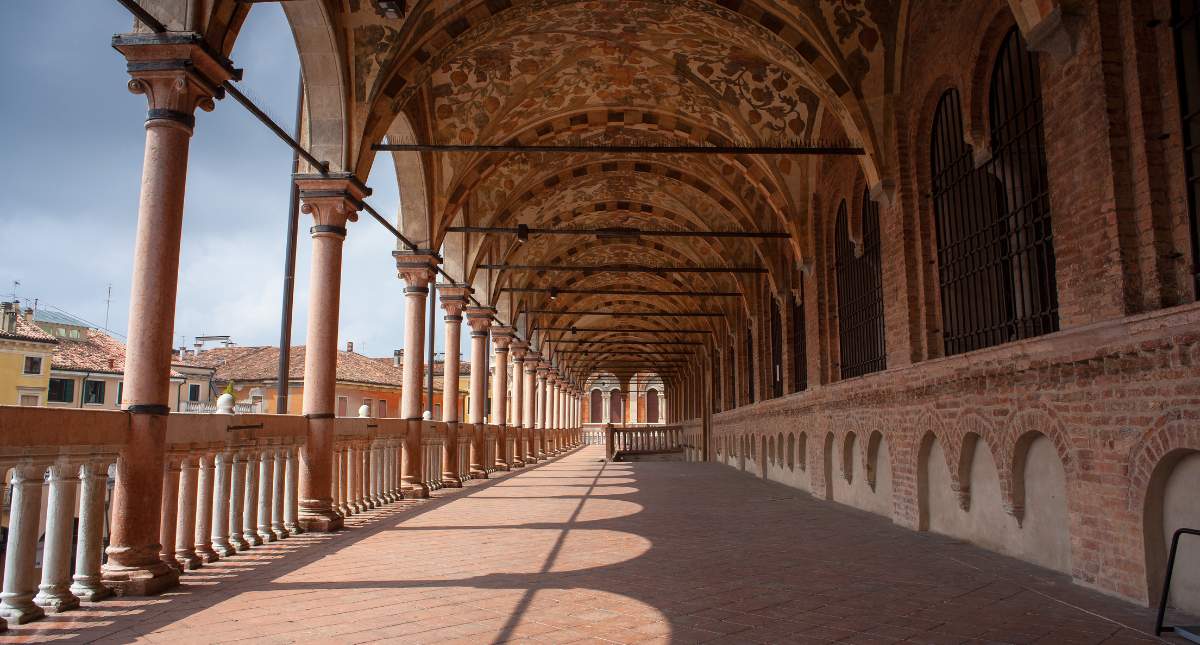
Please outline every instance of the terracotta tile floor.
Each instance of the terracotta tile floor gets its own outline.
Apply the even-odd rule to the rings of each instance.
[[[809,498],[804,493],[756,479],[715,464],[656,463],[604,464],[600,447],[588,447],[564,457],[458,490],[438,491],[435,500],[403,503],[353,519],[352,529],[335,536],[301,536],[224,561],[186,576],[182,589],[154,600],[110,600],[9,630],[0,642],[60,640],[118,642],[211,643],[244,640],[272,643],[321,642],[483,643],[516,640],[551,642],[892,643],[1126,643],[1150,641],[1151,611],[1071,585],[1066,577],[947,539],[897,528],[885,519]]]

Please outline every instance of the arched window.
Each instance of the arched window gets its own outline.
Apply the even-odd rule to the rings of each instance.
[[[1028,50],[1018,30],[1014,28],[1008,35],[998,54],[992,76],[989,98],[989,122],[991,133],[992,158],[983,169],[999,180],[1003,201],[995,199],[999,220],[995,226],[1006,239],[1004,250],[1012,287],[1013,309],[1010,333],[1013,339],[1027,338],[1055,331],[1059,325],[1055,264],[1044,140],[1042,100],[1037,56]]]
[[[659,422],[659,395],[657,389],[651,388],[646,391],[646,423],[653,424]]]
[[[625,417],[624,395],[622,391],[618,389],[613,389],[610,394],[610,422],[616,424],[624,423]]]
[[[745,378],[746,390],[746,401],[749,403],[755,403],[754,352],[753,334],[751,329],[747,328],[745,334],[744,357],[746,380]]]
[[[600,389],[595,388],[591,390],[589,397],[589,418],[591,423],[603,423],[603,396]]]
[[[801,391],[807,389],[806,323],[803,284],[801,280],[800,292],[798,296],[793,296],[792,303],[792,334],[791,338],[792,350],[793,391]]]
[[[1182,118],[1183,144],[1191,237],[1193,286],[1197,298],[1200,299],[1200,0],[1173,0],[1173,21],[1175,40],[1175,59],[1179,90],[1179,105]]]
[[[862,217],[862,254],[856,257],[853,243],[849,237],[847,209],[844,200],[840,206],[836,222],[836,261],[835,272],[837,280],[838,315],[841,378],[848,378],[882,370],[886,368],[880,251],[879,208],[864,191]]]
[[[932,199],[935,215],[944,353],[952,355],[1015,340],[1015,298],[1003,190],[999,180],[985,169],[976,169],[972,148],[964,141],[960,94],[952,88],[942,95],[936,112],[931,140]]]
[[[774,297],[770,297],[771,349],[771,388],[772,398],[783,396],[783,335],[781,311],[778,303]]]

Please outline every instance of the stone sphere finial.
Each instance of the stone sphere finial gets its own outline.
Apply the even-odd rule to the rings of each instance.
[[[358,418],[368,418],[370,415],[370,409],[368,405],[364,403],[358,409]]]
[[[235,403],[235,399],[233,395],[228,393],[224,393],[218,397],[216,414],[226,414],[230,415],[234,414]]]

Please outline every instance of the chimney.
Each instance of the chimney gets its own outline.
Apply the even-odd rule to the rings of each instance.
[[[393,366],[398,368],[402,366],[403,353],[403,349],[394,350],[393,357]]]
[[[27,323],[33,324],[34,318],[34,310],[27,307],[24,311],[24,316]]]
[[[0,304],[0,331],[7,332],[15,332],[16,318],[18,307],[16,303],[5,302]]]
[[[346,346],[346,352],[351,353],[354,351],[354,345],[352,341],[347,341]]]

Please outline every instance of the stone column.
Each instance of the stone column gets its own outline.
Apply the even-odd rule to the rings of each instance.
[[[235,551],[244,551],[249,549],[250,545],[246,540],[244,534],[244,508],[246,485],[247,465],[245,453],[238,451],[233,453],[233,460],[231,466],[229,516],[229,541]]]
[[[223,450],[216,455],[215,468],[214,495],[212,508],[211,529],[211,542],[213,550],[221,557],[227,557],[235,554],[236,550],[230,540],[229,518],[230,510],[230,494],[232,475],[232,454]]]
[[[35,563],[37,552],[41,501],[44,467],[25,464],[14,468],[10,484],[11,501],[2,592],[0,590],[0,617],[11,623],[22,624],[41,618],[45,615],[44,609],[33,603],[37,585]]]
[[[602,391],[602,400],[603,404],[602,417],[602,422],[606,424],[612,423],[611,414],[611,391]]]
[[[470,401],[468,420],[472,426],[472,436],[470,460],[471,473],[473,477],[486,478],[488,466],[485,462],[485,432],[483,426],[486,422],[485,414],[487,403],[486,381],[489,367],[486,349],[486,342],[495,311],[492,307],[467,307],[465,311],[468,324],[471,328]]]
[[[108,469],[105,461],[84,462],[80,472],[80,483],[79,526],[73,583],[69,589],[81,600],[96,601],[107,597],[111,591],[101,583],[101,557],[105,515],[105,497]],[[178,567],[173,554],[175,519],[174,510],[178,499],[172,499],[168,505],[171,509],[169,541],[163,544],[170,544],[170,554],[172,567]],[[174,462],[174,477],[175,485],[168,488],[173,496],[177,495],[178,463]]]
[[[446,425],[446,440],[443,447],[442,464],[442,482],[445,487],[457,488],[462,486],[461,478],[467,474],[458,472],[458,448],[462,430],[459,415],[459,384],[462,313],[468,302],[467,296],[472,292],[469,286],[460,284],[440,286],[441,303],[445,312],[445,356],[443,374],[443,399],[442,420]]]
[[[162,493],[159,542],[160,546],[160,559],[176,570],[183,570],[175,554],[181,467],[181,458],[177,455],[167,455],[163,477],[164,481]],[[81,479],[80,530],[80,549],[82,549],[85,506],[89,499],[88,494],[97,494],[89,489],[96,485],[88,482],[90,478],[101,477],[100,502],[100,531],[103,532],[103,511],[104,487],[107,483],[107,468],[97,463],[85,463],[82,468]],[[108,593],[108,588],[103,586],[98,578],[86,582]],[[100,563],[99,552],[95,557],[96,572],[99,573]],[[75,591],[80,598],[91,599]],[[80,566],[77,562],[77,572]]]
[[[273,493],[274,449],[260,452],[258,479],[257,520],[257,534],[264,544],[275,541],[277,537],[271,530],[272,497]]]
[[[526,450],[525,459],[526,463],[535,463],[539,460],[535,444],[536,438],[537,378],[537,368],[540,358],[536,351],[528,351],[524,363],[524,372],[522,425],[526,435]]]
[[[161,561],[159,541],[167,417],[169,411],[170,367],[188,155],[196,108],[213,109],[213,97],[221,94],[220,84],[235,74],[234,70],[210,55],[186,33],[116,35],[112,45],[128,59],[129,90],[147,97],[146,141],[134,253],[122,403],[131,416],[128,439],[118,454],[116,486],[112,495],[110,541],[102,578],[122,595],[149,595],[177,585],[179,572]]]
[[[198,470],[194,534],[194,547],[196,554],[205,564],[214,562],[220,559],[219,555],[212,549],[211,528],[215,472],[214,453],[207,453],[201,457]]]
[[[512,327],[498,326],[492,329],[492,343],[494,348],[495,364],[492,401],[493,422],[499,429],[497,433],[496,444],[495,468],[499,470],[509,470],[512,460],[507,451],[508,435],[508,398],[509,346],[514,336],[515,331]]]
[[[69,589],[71,582],[71,551],[79,466],[68,463],[54,465],[50,467],[49,492],[43,553],[41,584],[33,602],[48,612],[56,613],[79,607],[79,599]]]
[[[660,423],[665,425],[667,423],[666,412],[667,409],[665,399],[665,393],[660,392],[657,394],[659,403],[658,407],[659,419]]]
[[[408,420],[402,470],[402,484],[404,495],[410,498],[428,498],[428,489],[424,482],[426,478],[423,469],[422,446],[422,379],[424,367],[423,360],[425,349],[425,320],[428,286],[436,276],[434,269],[438,261],[436,254],[428,249],[416,252],[394,252],[399,276],[405,281],[405,341],[402,379],[401,418]]]
[[[257,531],[258,519],[258,496],[260,463],[262,457],[260,448],[252,447],[245,453],[246,465],[246,482],[243,506],[243,537],[249,546],[261,546],[263,542]]]
[[[273,532],[279,540],[288,538],[289,534],[284,524],[284,506],[286,490],[286,476],[287,456],[285,448],[280,448],[275,451],[273,491],[271,524]],[[330,441],[330,451],[328,463],[332,467],[332,441]],[[332,500],[330,496],[330,510],[332,510]]]
[[[535,422],[537,433],[535,450],[539,458],[547,457],[546,448],[546,435],[548,431],[548,388],[549,364],[544,360],[539,363],[537,371],[538,386],[537,393],[537,414]]]
[[[299,463],[297,449],[289,446],[286,450],[286,467],[284,505],[284,526],[290,535],[296,535],[304,532],[299,523],[299,499],[298,495]],[[331,510],[333,500],[331,495]]]
[[[342,520],[332,509],[331,491],[333,442],[336,408],[336,371],[343,245],[347,233],[346,224],[357,219],[357,211],[362,208],[362,199],[370,191],[350,173],[336,173],[331,176],[297,175],[295,179],[303,205],[302,211],[311,215],[315,224],[310,229],[312,241],[304,382],[303,412],[308,421],[307,440],[302,451],[299,478],[298,522],[307,531],[330,532],[341,528]],[[274,490],[275,480],[259,478],[260,491]],[[272,519],[260,517],[259,523],[269,525]],[[274,508],[266,508],[268,515]]]
[[[201,559],[197,556],[194,546],[194,535],[196,515],[197,481],[199,466],[198,457],[190,456],[184,458],[181,465],[177,503],[177,523],[175,533],[175,557],[181,568],[191,570],[201,566]]]
[[[512,417],[510,421],[510,427],[515,436],[514,446],[513,465],[519,468],[525,466],[525,457],[528,453],[525,444],[528,432],[525,428],[524,413],[524,401],[525,397],[524,388],[524,361],[528,345],[519,339],[512,342],[511,349],[511,354],[513,365],[512,400]]]

